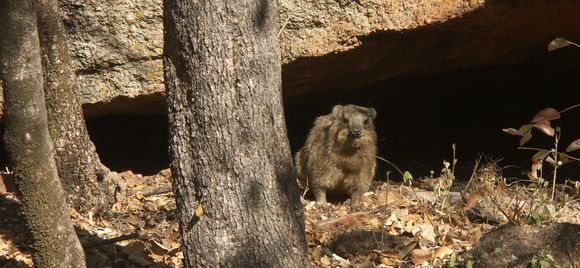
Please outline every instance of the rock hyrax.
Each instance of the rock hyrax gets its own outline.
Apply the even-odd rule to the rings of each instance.
[[[376,162],[375,158],[377,137],[374,127],[374,120],[376,116],[376,109],[352,105],[340,106],[342,105],[333,106],[332,113],[318,117],[315,121],[304,146],[296,153],[296,165],[298,178],[302,185],[313,191],[317,202],[326,203],[326,194],[335,195],[350,195],[351,201],[351,210],[360,211],[362,195],[368,190],[375,173]]]

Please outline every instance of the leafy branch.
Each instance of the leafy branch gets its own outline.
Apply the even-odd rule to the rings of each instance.
[[[552,190],[551,200],[554,201],[555,188],[558,168],[562,165],[571,161],[580,161],[580,159],[570,155],[571,152],[580,149],[580,139],[577,139],[570,143],[563,152],[559,151],[559,146],[561,134],[560,127],[553,128],[551,121],[561,118],[561,113],[580,107],[579,103],[559,111],[553,108],[545,108],[538,112],[528,124],[522,125],[519,129],[511,128],[502,129],[503,131],[511,135],[520,136],[519,145],[518,149],[534,150],[537,151],[532,157],[531,177],[541,182],[544,179],[538,176],[538,171],[541,171],[543,163],[547,162],[553,165],[554,169],[553,173]],[[553,148],[548,149],[525,147],[523,146],[532,139],[532,131],[533,127],[537,129],[542,133],[554,138]]]

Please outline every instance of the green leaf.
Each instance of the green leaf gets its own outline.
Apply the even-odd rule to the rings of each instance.
[[[457,264],[457,257],[454,252],[450,257],[448,264],[448,267],[453,268],[455,268]]]
[[[537,211],[532,211],[528,216],[526,220],[527,223],[531,225],[532,224],[537,225],[541,225],[541,217]]]
[[[413,178],[412,174],[408,171],[405,171],[403,177],[404,181],[409,181],[413,179]]]

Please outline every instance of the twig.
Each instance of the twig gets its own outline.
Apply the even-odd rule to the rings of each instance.
[[[304,190],[301,196],[301,197],[305,199],[305,197],[307,193],[309,190],[309,180],[310,179],[306,178],[306,182],[304,183],[307,185],[304,185]]]
[[[580,103],[579,103],[564,109],[561,111],[558,112],[561,114],[567,111],[575,108],[580,106]],[[579,47],[577,44],[570,42],[571,43]]]
[[[290,13],[289,12],[288,17],[280,28],[278,35],[278,37],[279,37],[286,26],[289,22],[292,16],[292,13]]]
[[[580,161],[580,158],[573,157],[568,154],[560,152],[560,154],[562,154],[569,158],[573,160]]]
[[[495,206],[508,220],[510,222],[514,224],[519,225],[518,223],[511,219],[511,217],[501,208],[499,204],[495,198],[496,197],[490,196],[491,197],[490,199]]]
[[[551,201],[553,202],[554,200],[556,187],[557,171],[559,166],[558,161],[559,158],[558,153],[558,148],[561,132],[557,129],[556,133],[554,138],[555,138],[554,148],[552,152],[553,157],[555,162],[554,164],[553,175],[553,181],[551,197]]]
[[[454,178],[455,172],[454,174],[456,162],[456,145],[454,142],[452,145],[452,168],[451,172]]]
[[[115,243],[126,240],[132,239],[139,238],[140,234],[137,232],[132,234],[122,235],[118,237],[107,239],[94,241],[94,242],[87,243],[82,247],[86,250],[87,249],[94,248],[106,245]]]
[[[145,197],[161,194],[172,192],[172,186],[159,186],[161,187],[149,188],[148,188],[141,190],[132,191],[129,195],[130,196],[132,196],[140,193],[142,195]]]
[[[379,156],[373,155],[362,153],[361,154],[374,157],[385,162],[389,164],[397,170],[401,175],[402,176],[404,177],[404,174],[396,165],[384,158]]]
[[[480,154],[478,158],[475,163],[472,174],[464,190],[469,188],[471,182],[476,176],[477,170],[481,161],[483,154]]]
[[[567,42],[575,46],[580,48],[580,45],[577,44],[568,40],[566,40]]]
[[[517,147],[517,149],[528,150],[532,150],[537,151],[544,150],[548,151],[550,150],[546,149],[531,147],[526,147],[521,146]]]
[[[580,198],[576,199],[574,199],[567,202],[564,202],[563,207],[567,206],[571,203],[573,203],[580,200]],[[556,220],[558,220],[558,218],[563,210],[564,209],[559,209],[556,213],[553,218]]]

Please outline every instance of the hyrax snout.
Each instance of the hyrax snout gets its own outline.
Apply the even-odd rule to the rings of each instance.
[[[333,106],[332,113],[318,117],[309,133],[305,144],[297,153],[295,158],[298,178],[302,185],[313,192],[317,202],[326,203],[327,193],[334,195],[349,195],[351,199],[351,208],[355,211],[360,210],[362,195],[368,190],[375,173],[376,162],[375,157],[377,136],[374,126],[374,120],[376,116],[375,109],[353,105]]]

